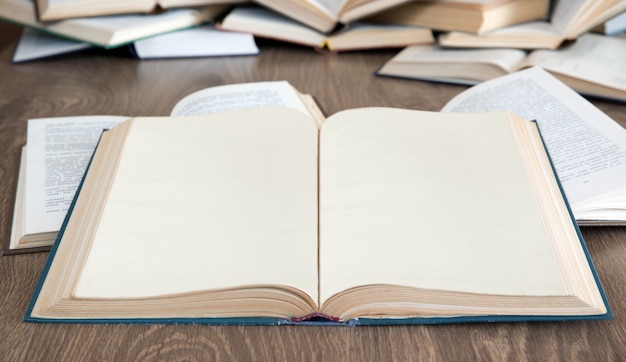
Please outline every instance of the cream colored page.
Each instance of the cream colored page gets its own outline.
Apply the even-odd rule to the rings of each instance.
[[[306,117],[295,111],[275,109],[220,114],[202,118],[185,117],[176,119],[137,119],[130,134],[91,250],[77,287],[76,295],[80,297],[111,298],[130,298],[259,284],[283,284],[300,288],[317,300],[317,130]]]
[[[502,116],[429,114],[426,122],[422,112],[402,110],[363,109],[331,116],[322,127],[320,186],[320,225],[321,303],[342,290],[367,284],[392,284],[433,289],[481,293],[510,294],[560,294],[564,291],[553,253],[541,221],[508,123]]]

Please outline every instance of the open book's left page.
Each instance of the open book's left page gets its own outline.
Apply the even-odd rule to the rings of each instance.
[[[280,317],[277,306],[284,307],[283,303],[269,303],[270,297],[307,302],[308,310],[289,311],[286,315],[311,313],[317,302],[317,129],[314,122],[300,112],[277,108],[275,112],[227,112],[209,116],[168,118],[136,118],[107,132],[95,155],[80,192],[39,295],[82,300],[81,311],[94,318],[102,311],[109,312],[108,317],[130,317],[116,308],[116,302],[132,299],[146,300],[145,308],[131,311],[130,318],[154,317],[157,310],[167,309],[168,303],[150,303],[151,298],[173,299],[182,305],[167,317],[196,315],[192,306],[181,301],[199,297],[198,318],[213,296],[206,291],[220,294],[220,311],[212,317],[229,316],[229,308],[237,309],[239,317],[264,315]],[[115,142],[121,145],[109,149],[100,148]],[[117,159],[111,152],[122,152],[119,161],[110,161]],[[235,300],[232,305],[223,300]],[[59,281],[64,287],[54,286]]]

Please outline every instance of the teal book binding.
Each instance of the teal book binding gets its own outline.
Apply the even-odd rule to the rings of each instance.
[[[24,320],[30,322],[61,323],[177,323],[227,325],[331,325],[346,326],[369,325],[422,324],[481,322],[558,321],[585,319],[590,320],[612,319],[613,315],[579,228],[576,224],[573,216],[540,137],[537,127],[513,116],[502,113],[468,115],[460,114],[433,114],[425,112],[377,108],[346,111],[328,118],[323,125],[320,143],[315,127],[304,118],[299,122],[302,115],[297,111],[281,109],[251,110],[205,116],[185,117],[174,119],[164,117],[138,118],[125,122],[104,134],[89,165],[60,231],[28,307]],[[389,148],[397,147],[398,155],[406,153],[404,147],[417,147],[414,141],[427,142],[429,138],[436,138],[442,142],[452,138],[450,148],[456,144],[457,154],[444,156],[449,162],[433,162],[428,158],[421,159],[409,158],[410,162],[424,162],[456,183],[459,171],[456,167],[463,167],[465,154],[475,152],[457,144],[464,142],[470,148],[477,148],[484,158],[480,158],[483,170],[469,168],[476,173],[483,172],[487,175],[498,172],[490,163],[492,159],[505,169],[501,156],[508,162],[519,158],[518,148],[510,143],[519,141],[518,136],[525,141],[528,136],[528,144],[519,143],[539,151],[539,158],[531,157],[532,162],[537,162],[542,165],[537,171],[548,176],[549,189],[553,192],[549,199],[558,201],[556,205],[562,217],[557,225],[552,231],[560,234],[562,225],[566,225],[568,244],[549,245],[548,250],[563,250],[560,258],[574,250],[577,263],[576,272],[581,274],[587,291],[581,296],[540,293],[533,294],[518,292],[517,286],[506,285],[515,293],[467,292],[463,290],[444,290],[432,288],[387,284],[381,284],[376,274],[371,278],[372,282],[358,282],[356,287],[338,286],[336,291],[322,291],[316,298],[310,298],[313,306],[300,308],[301,312],[292,312],[297,304],[306,299],[304,289],[289,286],[283,288],[278,282],[267,287],[267,283],[257,281],[243,288],[218,286],[221,279],[232,277],[225,274],[236,272],[235,268],[245,268],[244,276],[256,280],[254,274],[264,273],[257,266],[269,263],[281,265],[279,277],[290,278],[291,271],[285,266],[304,264],[312,257],[317,268],[316,287],[319,291],[324,280],[335,283],[324,274],[332,264],[329,260],[336,259],[338,267],[337,271],[340,275],[342,266],[360,270],[357,274],[366,273],[383,265],[382,273],[393,267],[393,263],[384,264],[389,260],[367,259],[367,254],[345,253],[338,252],[328,253],[336,245],[316,244],[312,256],[299,249],[273,252],[266,255],[283,255],[274,259],[243,249],[235,249],[235,254],[226,254],[221,250],[227,248],[223,241],[210,245],[207,253],[200,259],[221,266],[237,265],[241,261],[227,258],[242,258],[255,265],[247,268],[248,264],[207,275],[217,286],[205,293],[193,291],[191,299],[183,292],[171,292],[163,297],[159,294],[134,296],[132,290],[122,297],[108,297],[108,290],[103,297],[97,295],[101,290],[96,290],[95,297],[81,289],[79,283],[90,277],[88,266],[93,261],[86,258],[101,250],[104,244],[98,244],[90,232],[80,233],[82,227],[109,225],[115,231],[114,235],[127,236],[125,230],[135,222],[144,223],[152,212],[148,208],[145,214],[137,214],[136,220],[111,223],[109,217],[98,204],[97,198],[102,198],[107,206],[115,202],[117,196],[124,195],[134,200],[134,193],[128,193],[127,187],[132,187],[132,182],[117,184],[112,181],[127,182],[129,177],[146,177],[156,183],[161,181],[150,173],[154,172],[174,185],[171,192],[176,192],[182,177],[176,171],[184,159],[174,156],[171,163],[161,159],[169,157],[172,153],[188,151],[189,146],[195,152],[197,147],[209,147],[211,152],[190,161],[192,170],[199,167],[211,176],[198,183],[200,172],[184,179],[203,186],[212,179],[224,176],[227,184],[212,184],[207,192],[214,192],[221,187],[236,188],[242,183],[252,190],[263,189],[260,196],[261,202],[255,203],[255,194],[247,195],[253,199],[243,199],[241,213],[251,211],[254,217],[265,217],[258,211],[268,212],[264,208],[254,209],[258,206],[281,201],[276,199],[284,196],[270,195],[268,200],[264,194],[277,187],[274,182],[282,183],[279,189],[287,188],[291,185],[296,185],[292,202],[297,206],[308,199],[301,197],[308,184],[314,185],[315,202],[322,204],[317,212],[324,215],[313,223],[314,229],[321,228],[321,236],[326,232],[332,233],[335,226],[343,227],[343,222],[332,224],[346,215],[350,217],[357,213],[353,207],[343,206],[332,209],[329,205],[347,191],[341,187],[347,184],[341,177],[338,189],[332,189],[333,180],[326,177],[334,172],[353,174],[352,165],[343,161],[341,151],[349,150],[346,154],[359,157],[371,147],[373,156],[367,156],[365,164],[370,165],[370,158]],[[296,173],[292,181],[290,171],[284,171],[281,162],[278,173],[283,180],[271,180],[264,184],[262,174],[272,167],[258,167],[259,162],[275,163],[277,158],[289,159],[304,149],[306,155],[313,155],[310,165],[302,166],[306,174]],[[504,132],[498,133],[502,138],[489,143],[478,143],[466,136],[475,121],[479,126],[474,138],[481,138],[481,133],[496,128]],[[171,263],[166,253],[166,258],[157,260],[157,270],[176,271],[185,278],[188,265]],[[245,241],[244,245],[249,248],[260,247],[261,252],[276,235],[256,239],[259,233],[245,234],[254,241]],[[216,206],[210,203],[203,206],[213,211],[206,214],[218,218],[229,209],[230,205],[222,204]],[[457,235],[482,235],[483,225],[476,226],[474,230],[467,230],[475,225],[466,223],[465,229],[457,230]],[[393,188],[388,191],[393,197],[393,189],[401,187],[413,187],[413,184],[399,185],[396,181],[403,178],[404,168],[393,168],[393,172],[402,171],[398,176],[391,177]],[[222,222],[211,226],[215,228],[235,226],[235,235],[248,232],[247,223],[229,225]],[[523,232],[532,222],[533,213],[530,221],[507,217],[514,225],[514,229]],[[488,247],[501,247],[505,257],[508,249],[516,247],[508,242],[508,228],[502,241],[509,244],[498,244],[500,239]],[[498,198],[514,198],[524,190],[510,189],[506,185],[502,189],[505,194],[498,194]],[[241,137],[247,142],[228,142],[220,132],[232,135],[245,131]],[[363,135],[367,142],[363,142],[359,152],[353,152],[352,146],[343,147]],[[289,228],[292,224],[279,218],[276,222],[279,232],[295,232]],[[245,167],[234,164],[232,150],[239,158],[239,148],[247,149],[242,159]],[[469,190],[490,194],[494,191],[480,182]],[[500,213],[520,211],[507,202],[496,208]],[[475,250],[468,250],[478,255],[490,251],[478,248],[482,240],[476,238],[471,245]],[[400,215],[388,220],[381,214],[373,221],[386,220],[381,227],[393,234],[386,223],[393,223]],[[140,155],[154,154],[153,163],[143,164],[144,156],[133,159],[133,151]],[[393,162],[383,157],[373,172],[377,175],[381,167]],[[319,167],[323,168],[319,180],[310,180],[306,168],[316,176]],[[543,264],[543,260],[533,259],[535,255],[531,249],[528,265]],[[513,276],[527,285],[526,270]],[[454,258],[448,253],[458,253],[458,249],[446,249],[446,254],[440,261],[445,264],[447,257]],[[385,243],[381,243],[375,257],[394,240],[391,236]],[[469,195],[450,191],[454,194],[453,205],[457,205],[458,199]],[[456,227],[443,217],[431,221]],[[441,133],[449,130],[452,124],[454,129],[460,128],[457,135]],[[371,240],[369,232],[363,231],[358,240]],[[403,264],[400,270],[418,268],[417,264]],[[124,257],[126,244],[120,244],[120,249],[113,249]],[[518,205],[533,207],[533,202],[523,199]],[[411,255],[397,255],[397,260],[411,260]],[[326,153],[336,140],[337,152]],[[306,150],[312,144],[322,150],[319,156],[316,150]],[[282,152],[281,145],[288,145],[293,152]],[[461,162],[454,167],[450,167],[456,157],[461,157]],[[287,168],[298,167],[300,158],[294,158],[295,162]],[[540,280],[545,276],[534,271],[527,271],[536,274],[535,279]],[[363,183],[357,181],[350,189],[363,187]],[[79,275],[75,282],[71,280],[70,272]],[[425,129],[438,134],[420,135]],[[221,143],[223,147],[219,153],[213,146]],[[540,213],[548,213],[551,206],[545,206]],[[485,270],[499,270],[497,263]],[[517,245],[521,250],[528,245],[533,245],[529,239],[527,245]],[[357,180],[372,180],[371,174]],[[85,249],[85,253],[71,254],[76,250]],[[360,193],[356,199],[358,205],[363,200]],[[115,270],[119,264],[105,264]],[[152,314],[146,314],[144,310],[148,305]],[[181,196],[188,203],[196,200]],[[211,235],[207,235],[206,242],[212,243]],[[175,224],[174,231],[185,226]],[[141,165],[128,160],[142,160]],[[237,192],[228,197],[238,197],[241,193]],[[329,222],[326,218],[326,211],[332,217]],[[249,170],[258,178],[245,174]],[[530,181],[538,175],[528,174]],[[104,187],[106,192],[101,192],[97,185]],[[464,250],[459,260],[467,257]],[[176,253],[176,248],[172,247],[168,252]],[[537,258],[543,258],[545,254],[537,253]],[[271,157],[264,157],[269,148]],[[332,243],[338,238],[323,240]],[[288,239],[282,246],[289,248]],[[314,302],[315,299],[327,301],[323,303]],[[295,297],[289,294],[296,288]],[[492,219],[484,225],[493,225]],[[445,273],[446,269],[442,268],[438,273]],[[320,182],[323,191],[317,190]],[[184,202],[182,207],[192,207]],[[495,187],[504,183],[494,182]],[[428,250],[427,244],[419,245]],[[172,140],[184,140],[183,144]],[[471,177],[463,182],[471,183]],[[295,214],[293,210],[286,210],[290,214]],[[99,308],[108,311],[101,314]],[[56,299],[61,302],[47,303]],[[153,139],[152,132],[159,135]],[[188,257],[193,258],[194,249]],[[174,266],[167,269],[168,262]],[[93,279],[89,279],[85,284],[90,284]],[[261,312],[251,311],[256,307]],[[411,254],[409,250],[400,254]],[[73,255],[82,256],[74,260]],[[95,279],[97,283],[108,283]],[[484,176],[474,178],[480,181]],[[281,309],[283,304],[290,307]],[[147,139],[148,143],[138,143]],[[136,183],[148,188],[144,183]],[[261,231],[267,230],[263,224]],[[370,230],[365,225],[362,230]],[[220,190],[226,193],[233,190]],[[510,280],[507,273],[506,283]],[[156,230],[155,236],[162,230]],[[404,234],[395,237],[404,238]],[[437,278],[437,272],[431,276]],[[422,283],[428,287],[428,281]],[[384,147],[376,148],[381,143]],[[157,277],[155,282],[162,282]],[[420,228],[419,233],[426,232]],[[465,246],[460,242],[459,248]],[[338,274],[328,273],[334,277]],[[129,254],[135,257],[140,254]],[[519,135],[511,136],[519,131]],[[217,168],[220,175],[215,174]],[[329,194],[321,196],[325,191]],[[209,130],[210,134],[202,133]],[[483,219],[482,214],[477,220]],[[142,192],[138,189],[132,192]],[[411,199],[411,194],[405,197]],[[446,264],[451,268],[455,266]],[[518,182],[524,183],[525,179]]]

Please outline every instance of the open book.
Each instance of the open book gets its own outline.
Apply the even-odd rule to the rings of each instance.
[[[211,20],[226,9],[226,5],[214,5],[201,8],[186,8],[169,10],[161,13],[146,15],[127,15],[107,16],[88,18],[77,18],[51,22],[41,22],[37,19],[33,2],[29,0],[0,0],[0,18],[24,26],[76,41],[84,42],[101,47],[108,48],[116,47],[130,43],[136,40],[176,30],[192,27]]]
[[[411,0],[254,0],[255,2],[311,27],[322,32],[329,32],[335,28],[338,24],[347,24],[378,12],[398,5]]]
[[[237,7],[228,13],[218,25],[220,29],[254,34],[256,36],[294,43],[331,51],[342,51],[381,48],[402,48],[409,45],[434,43],[434,37],[430,29],[402,25],[361,22],[353,22],[329,34],[325,34],[275,12],[259,7]]]
[[[626,56],[626,39],[610,37],[590,33],[584,35],[568,46],[555,50],[537,50],[527,53],[518,49],[453,49],[430,45],[419,45],[407,47],[386,63],[378,70],[378,74],[390,76],[465,84],[474,84],[514,72],[518,70],[534,66],[540,66],[554,75],[572,88],[583,94],[618,100],[626,102],[626,64],[623,60]]]
[[[573,40],[585,33],[626,11],[626,1],[622,0],[559,0],[555,2],[550,21],[536,21],[510,26],[479,34],[455,31],[440,36],[439,41],[441,45],[449,47],[477,47],[481,48],[498,47],[530,49],[555,49],[567,40]]]
[[[91,17],[120,14],[139,13],[148,13],[155,12],[161,9],[166,9],[178,7],[205,6],[210,5],[221,5],[245,2],[247,0],[112,0],[73,0],[69,1],[65,0],[35,0],[38,13],[40,20],[45,21],[59,20],[71,18]]]
[[[410,323],[511,320],[603,319],[612,317],[580,235],[567,206],[535,124],[508,113],[436,113],[386,108],[366,108],[342,111],[319,123],[318,115],[283,107],[242,110],[195,116],[133,118],[104,133],[24,319],[42,322],[155,322],[284,324],[319,319],[351,324]],[[199,100],[212,98],[206,93],[187,98],[177,111],[197,109]]]
[[[419,26],[440,30],[470,32],[474,34],[481,33],[500,28],[533,20],[542,19],[547,16],[550,0],[417,0],[391,9],[374,16],[373,20],[389,23]]]

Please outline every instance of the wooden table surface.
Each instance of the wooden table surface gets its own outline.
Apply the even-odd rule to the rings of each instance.
[[[23,322],[22,318],[47,256],[46,252],[0,257],[0,360],[52,361],[99,360],[348,360],[360,361],[407,360],[526,360],[597,361],[626,360],[626,227],[595,227],[582,230],[616,318],[610,321],[451,324],[447,325],[328,327],[295,326],[263,327],[254,326],[33,324]],[[263,42],[260,56],[139,61],[117,53],[90,52],[18,65],[10,62],[20,31],[19,27],[0,22],[0,238],[9,236],[20,148],[25,143],[26,123],[29,118],[98,114],[129,115],[168,115],[174,104],[186,94],[207,87],[230,83],[272,80],[287,80],[301,91],[312,94],[326,115],[345,109],[366,106],[386,106],[437,111],[451,98],[466,87],[377,77],[372,73],[394,54],[396,50],[331,55],[318,53],[308,48]],[[626,104],[591,100],[601,109],[626,127]]]

